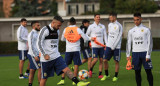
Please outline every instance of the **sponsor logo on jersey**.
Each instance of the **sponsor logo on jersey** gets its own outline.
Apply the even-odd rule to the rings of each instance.
[[[141,29],[141,32],[144,32],[144,29]]]

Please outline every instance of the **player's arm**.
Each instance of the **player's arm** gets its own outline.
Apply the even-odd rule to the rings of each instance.
[[[45,27],[43,28],[42,28],[38,37],[38,39],[37,43],[38,49],[41,53],[43,56],[48,55],[46,51],[45,51],[43,46],[44,44],[43,45],[45,37],[49,34],[49,32]]]
[[[77,28],[78,32],[84,40],[85,42],[89,41],[89,39],[88,35],[84,34],[84,32],[80,29],[78,27],[78,30]]]
[[[30,45],[31,43],[31,48],[33,52],[33,55],[36,61],[38,61],[39,60],[38,55],[39,57],[39,53],[38,50],[36,46],[36,41],[37,39],[34,35],[33,33],[31,36],[31,41]]]
[[[65,32],[65,28],[64,30],[61,37],[61,41],[66,41],[66,40],[64,36]]]
[[[131,48],[132,38],[131,31],[129,31],[128,34],[126,47],[126,54],[127,60],[131,58],[129,58],[130,56]]]
[[[27,37],[24,37],[24,33],[22,32],[24,32],[22,28],[20,27],[18,31],[19,36],[18,34],[18,40],[21,41],[27,41]]]
[[[148,43],[147,48],[146,61],[150,61],[149,60],[151,57],[150,58],[151,54],[153,45],[152,36],[150,30],[148,30],[147,37]]]
[[[106,47],[107,45],[106,46],[107,43],[107,35],[106,28],[104,26],[104,31],[103,35],[105,43]]]
[[[111,48],[113,51],[115,49],[119,42],[120,41],[121,41],[122,34],[123,30],[122,32],[122,27],[121,27],[118,25],[117,29],[120,31],[116,34],[119,34],[117,35],[116,40],[113,40],[116,42],[114,42],[112,47]]]
[[[87,36],[88,34],[89,40],[91,40],[91,36],[90,38],[91,32],[91,25],[90,25],[87,30],[86,33]]]

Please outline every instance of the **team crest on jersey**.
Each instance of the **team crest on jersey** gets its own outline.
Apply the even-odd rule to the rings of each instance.
[[[144,29],[141,29],[141,32],[144,32]]]
[[[116,27],[113,28],[116,29]]]
[[[102,28],[102,26],[99,27]]]
[[[44,73],[45,78],[47,75],[47,73]]]

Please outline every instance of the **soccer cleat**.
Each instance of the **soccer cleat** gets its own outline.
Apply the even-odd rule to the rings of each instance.
[[[24,72],[26,73],[23,75],[28,76],[29,76],[29,73]]]
[[[74,83],[73,81],[72,85],[76,85],[75,81]]]
[[[77,86],[87,86],[91,83],[89,82],[79,82],[78,81]]]
[[[98,77],[99,79],[103,78],[103,75],[99,75]]]
[[[92,77],[92,71],[89,71],[89,77]]]
[[[28,79],[28,77],[23,76],[19,76],[19,79]]]
[[[102,81],[103,81],[110,77],[110,75],[106,76],[105,74],[101,80]]]
[[[117,77],[113,77],[112,81],[114,82],[118,80],[118,78]]]
[[[56,84],[58,85],[64,85],[64,80],[61,80],[61,81]]]

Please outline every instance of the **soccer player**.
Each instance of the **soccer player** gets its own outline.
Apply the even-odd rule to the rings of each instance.
[[[129,30],[128,34],[126,50],[126,55],[128,60],[130,59],[129,56],[130,58],[131,47],[132,45],[132,62],[133,68],[135,71],[135,75],[137,86],[141,86],[141,79],[142,81],[141,74],[141,67],[143,63],[143,66],[147,75],[148,83],[149,81],[149,86],[153,86],[153,76],[151,70],[152,69],[151,54],[153,45],[152,42],[152,38],[150,29],[144,26],[141,22],[142,20],[141,15],[140,13],[136,13],[135,12],[133,20],[134,18],[135,27],[133,27],[133,28]]]
[[[41,68],[42,76],[41,74],[42,78],[41,76],[40,86],[45,86],[46,82],[48,78],[49,77],[54,76],[54,72],[56,72],[57,75],[59,75],[63,73],[65,73],[68,77],[70,79],[78,85],[76,86],[86,86],[91,82],[79,82],[79,80],[78,80],[67,66],[65,62],[60,54],[58,50],[59,36],[59,31],[61,24],[62,26],[63,21],[62,17],[58,16],[55,16],[52,21],[51,24],[48,25],[43,27],[40,32],[40,33],[38,37],[38,48],[41,54],[40,60],[41,62]]]
[[[76,21],[74,17],[71,17],[69,21],[70,25],[64,29],[61,40],[64,41],[66,41],[66,45],[65,60],[66,64],[69,65],[72,63],[72,59],[74,63],[74,77],[77,77],[78,73],[79,65],[81,65],[82,64],[80,50],[80,40],[81,36],[84,40],[88,41],[86,40],[89,40],[89,37],[85,34],[83,33],[81,29],[76,26]],[[65,74],[62,74],[62,80],[58,83],[56,84],[59,85],[64,84],[64,82]],[[74,81],[73,84],[74,85],[75,85]]]
[[[23,67],[24,63],[27,58],[28,47],[27,42],[28,31],[26,27],[27,25],[27,20],[24,18],[21,19],[21,24],[18,29],[17,32],[18,45],[19,57],[19,61],[20,59],[19,64],[19,72],[20,74],[19,79],[22,79],[27,78],[29,77],[25,77],[23,74]],[[25,74],[26,75],[30,74],[29,73],[29,63],[28,61],[28,66],[26,71]]]
[[[108,62],[112,57],[113,56],[115,64],[115,75],[112,80],[112,81],[116,81],[118,80],[119,64],[120,59],[121,55],[120,57],[121,49],[120,51],[121,47],[122,34],[123,30],[122,26],[117,20],[117,14],[115,13],[110,13],[109,16],[110,23],[108,25],[108,35],[107,39],[108,38],[105,52],[105,56],[103,62],[104,60],[104,66],[105,74],[101,80],[102,81],[103,81],[111,76],[109,75],[108,70],[109,66]]]
[[[104,25],[100,23],[100,14],[95,14],[94,16],[94,20],[95,22],[89,26],[87,32],[85,33],[89,36],[90,36],[92,48],[92,55],[93,61],[91,63],[91,67],[89,73],[90,77],[92,77],[92,73],[94,65],[95,65],[98,60],[98,56],[99,58],[99,74],[98,78],[102,78],[103,77],[102,75],[103,61],[104,49],[103,47],[99,45],[94,42],[95,39],[94,39],[96,36],[97,41],[101,43],[102,44],[104,44],[105,41],[105,43],[107,42],[107,38],[106,29]]]
[[[92,57],[91,56],[91,51],[89,45],[89,41],[85,41],[82,37],[80,40],[81,51],[83,54],[84,59],[82,60],[82,64],[88,61],[88,72],[90,70]],[[82,22],[82,26],[81,24],[80,28],[84,33],[86,33],[89,26],[90,21],[86,19],[85,18]]]
[[[40,23],[38,21],[35,21],[31,22],[31,25],[33,29],[32,30],[29,34],[28,37],[28,43],[29,49],[28,54],[28,58],[30,62],[30,69],[29,82],[29,86],[32,86],[33,81],[36,69],[37,71],[38,69],[38,81],[40,84],[41,74],[40,61],[38,48],[37,47],[36,45],[38,37],[38,33],[40,30]]]

